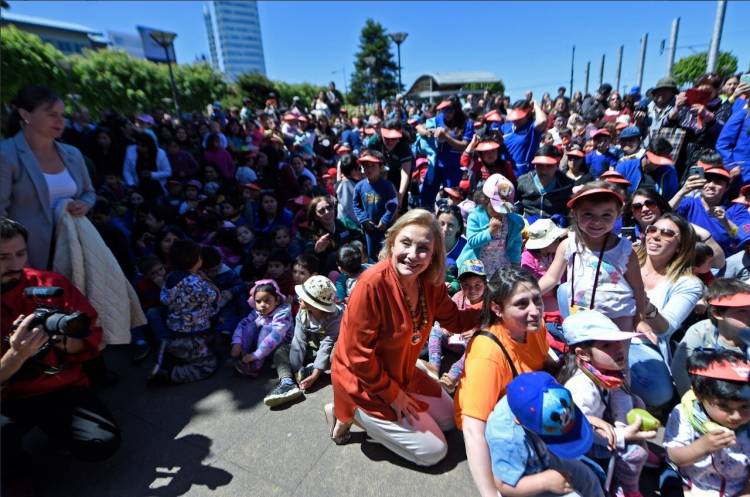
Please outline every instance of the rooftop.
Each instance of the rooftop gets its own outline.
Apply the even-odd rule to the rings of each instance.
[[[89,34],[101,34],[101,30],[94,29],[83,25],[32,16],[18,14],[5,11],[1,12],[0,19],[6,22],[40,26],[62,30],[79,32]]]

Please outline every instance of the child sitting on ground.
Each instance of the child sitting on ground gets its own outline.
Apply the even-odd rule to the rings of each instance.
[[[234,332],[230,354],[235,360],[235,370],[244,376],[257,377],[265,359],[272,354],[277,373],[281,381],[274,390],[285,402],[299,397],[301,393],[294,381],[289,363],[290,347],[293,335],[293,322],[290,305],[284,302],[284,297],[275,281],[266,279],[257,281],[250,291],[248,303],[253,309],[249,315],[239,323]]]
[[[218,305],[220,309],[218,314],[214,319],[216,331],[227,335],[232,333],[241,319],[248,314],[250,310],[243,297],[247,291],[247,286],[234,271],[221,261],[221,254],[215,247],[207,246],[202,249],[203,271],[220,292],[220,296]]]
[[[744,354],[724,349],[695,351],[689,358],[687,364],[692,386],[671,413],[665,430],[664,443],[670,462],[677,466],[684,481],[684,497],[737,497],[750,495],[750,435],[748,431],[750,420],[750,386],[748,382],[750,364]]]
[[[347,302],[359,277],[365,269],[365,265],[362,262],[362,251],[351,244],[346,244],[339,248],[337,252],[337,264],[340,274],[336,282],[336,296],[338,302]]]
[[[691,383],[686,366],[688,359],[695,351],[706,348],[720,348],[743,353],[743,346],[740,334],[743,328],[750,328],[750,286],[735,279],[725,278],[718,278],[711,285],[705,295],[708,306],[708,319],[700,321],[690,326],[675,350],[671,365],[672,374],[678,393],[683,396],[691,387]]]
[[[292,278],[291,265],[292,260],[288,252],[283,249],[272,250],[267,260],[267,268],[265,278],[272,279],[277,283],[283,295],[288,295],[292,293],[294,287]]]
[[[436,322],[430,333],[428,343],[429,363],[425,365],[435,377],[439,377],[443,355],[444,348],[462,356],[438,380],[448,393],[453,394],[464,369],[465,352],[467,340],[473,335],[474,330],[455,335],[451,335]],[[483,263],[476,259],[468,259],[462,263],[457,277],[461,288],[452,298],[460,310],[469,309],[482,309],[486,287],[486,276]]]
[[[137,327],[132,330],[133,358],[134,363],[143,360],[150,352],[152,343],[158,346],[163,339],[168,335],[165,324],[165,309],[160,300],[160,292],[164,285],[167,274],[163,262],[155,255],[150,255],[142,258],[138,265],[140,275],[136,280],[134,287],[139,298],[139,301],[148,321],[147,325]]]
[[[200,245],[190,240],[178,240],[173,243],[170,254],[175,269],[168,274],[160,295],[161,302],[168,308],[166,323],[170,336],[162,341],[157,362],[148,381],[166,381],[176,383],[184,383],[201,380],[211,375],[216,370],[218,361],[209,344],[208,335],[211,331],[211,319],[218,311],[219,291],[214,285],[199,273],[202,263]]]
[[[270,237],[272,244],[272,250],[282,250],[286,251],[292,260],[302,253],[302,248],[298,239],[292,237],[291,231],[289,227],[282,225],[276,227],[271,230]]]
[[[489,448],[492,470],[498,494],[510,496],[515,495],[546,496],[556,494],[590,497],[604,497],[601,485],[595,473],[581,461],[576,460],[587,452],[592,444],[592,429],[587,419],[573,402],[571,393],[546,372],[532,372],[519,375],[508,385],[506,396],[499,401],[487,420],[485,436]]]
[[[338,337],[340,323],[344,308],[335,304],[335,289],[333,284],[326,276],[316,275],[309,278],[303,283],[295,286],[295,290],[300,302],[300,310],[295,319],[295,328],[289,357],[290,371],[294,373],[300,389],[304,392],[311,388],[325,371],[330,369],[332,352]],[[278,385],[264,400],[267,406],[275,406],[290,400],[283,387],[284,379]]]
[[[639,491],[639,477],[649,455],[644,441],[656,437],[656,431],[641,431],[642,419],[632,424],[627,422],[627,414],[634,408],[645,408],[643,402],[636,396],[630,393],[626,384],[628,373],[628,346],[636,333],[623,332],[608,318],[598,311],[584,310],[567,317],[563,324],[564,339],[569,348],[563,369],[559,376],[560,380],[571,393],[574,401],[591,423],[605,423],[604,433],[614,433],[614,439],[595,433],[594,440],[589,456],[597,462],[615,457],[613,479],[614,495],[618,497],[643,497]]]
[[[528,271],[538,279],[545,274],[553,261],[558,247],[562,239],[566,237],[568,233],[565,229],[559,227],[550,219],[538,219],[528,227],[528,237],[521,258],[521,266]],[[544,319],[547,330],[555,339],[562,340],[561,326],[562,320],[556,295],[552,292],[548,292],[543,298],[544,308]]]

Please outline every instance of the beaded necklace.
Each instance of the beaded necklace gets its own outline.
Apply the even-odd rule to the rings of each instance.
[[[422,331],[426,329],[428,325],[427,318],[426,303],[423,288],[420,281],[418,288],[418,304],[415,310],[412,312],[412,306],[407,294],[405,291],[403,293],[412,322],[413,328],[413,332],[411,338],[412,345],[418,345],[422,339]],[[421,327],[420,324],[420,317],[421,319]]]

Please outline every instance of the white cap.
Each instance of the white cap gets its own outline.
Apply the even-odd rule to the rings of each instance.
[[[588,341],[617,341],[628,340],[640,335],[640,333],[628,332],[621,331],[613,321],[603,314],[594,310],[584,310],[575,313],[567,317],[563,323],[563,333],[565,341],[568,346]]]

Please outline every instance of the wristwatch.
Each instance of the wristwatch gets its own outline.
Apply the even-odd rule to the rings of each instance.
[[[650,301],[644,314],[644,319],[650,320],[655,318],[658,313],[658,308],[652,303]]]

